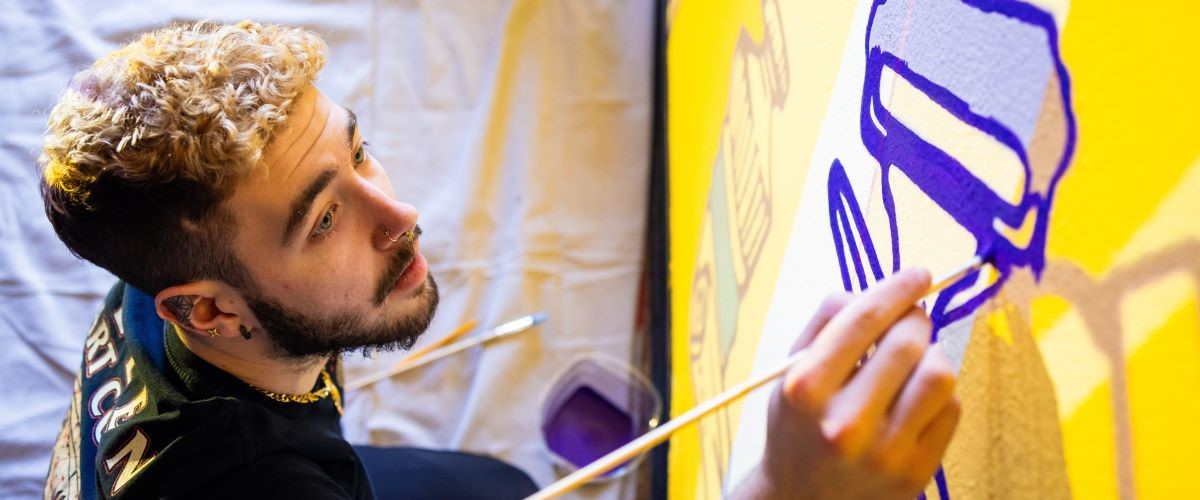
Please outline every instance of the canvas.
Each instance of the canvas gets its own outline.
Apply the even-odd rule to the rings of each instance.
[[[1200,128],[1189,121],[1200,107],[1189,95],[1200,72],[1195,66],[1199,10],[1184,3],[961,0],[868,0],[840,2],[682,0],[670,4],[667,53],[672,345],[672,414],[678,414],[782,358],[825,294],[861,290],[903,267],[925,266],[937,276],[981,255],[990,263],[923,304],[935,323],[932,338],[959,364],[963,418],[941,469],[926,489],[925,498],[1188,498],[1200,495],[1200,486],[1187,480],[1191,451],[1200,448],[1200,431],[1188,424],[1200,417],[1200,310]],[[670,443],[669,487],[672,498],[714,498],[728,492],[762,455],[765,389],[677,436]]]

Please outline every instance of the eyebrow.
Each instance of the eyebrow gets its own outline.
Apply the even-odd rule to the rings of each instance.
[[[347,149],[353,151],[354,136],[357,129],[357,125],[358,121],[357,116],[352,110],[346,109],[348,114],[347,131]]]
[[[308,186],[300,197],[293,201],[291,214],[286,225],[282,241],[283,246],[290,246],[296,237],[301,223],[306,219],[317,196],[330,184],[337,173],[334,168],[323,172],[312,182]],[[345,109],[348,115],[347,122],[347,149],[352,150],[358,121],[357,116],[351,109]]]
[[[304,192],[298,198],[293,201],[291,213],[286,226],[283,237],[283,246],[290,246],[297,235],[301,224],[307,217],[317,196],[329,185],[338,173],[336,169],[331,169],[323,172],[312,182],[308,185]]]

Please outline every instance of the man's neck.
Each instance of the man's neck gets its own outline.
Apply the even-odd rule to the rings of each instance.
[[[284,360],[268,355],[266,339],[259,337],[249,340],[236,340],[240,344],[237,350],[233,350],[224,345],[231,343],[226,339],[218,339],[211,341],[193,338],[176,330],[182,342],[192,353],[212,365],[257,388],[281,394],[304,394],[310,392],[316,383],[328,359],[321,357],[316,357],[306,360]]]

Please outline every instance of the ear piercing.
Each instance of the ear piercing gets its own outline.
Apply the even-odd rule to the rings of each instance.
[[[252,337],[251,331],[243,325],[239,325],[239,330],[242,337],[247,340],[250,340]],[[210,338],[220,337],[221,335],[219,328],[215,328],[204,330],[209,334]]]

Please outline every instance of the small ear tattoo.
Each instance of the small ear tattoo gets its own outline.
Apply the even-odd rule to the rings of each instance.
[[[243,325],[239,325],[239,330],[242,336],[245,340],[250,340],[252,337],[251,332],[252,331],[248,329]]]
[[[174,315],[177,321],[187,327],[193,327],[190,317],[192,313],[194,300],[197,296],[185,295],[179,295],[166,298],[163,301],[163,306]]]

